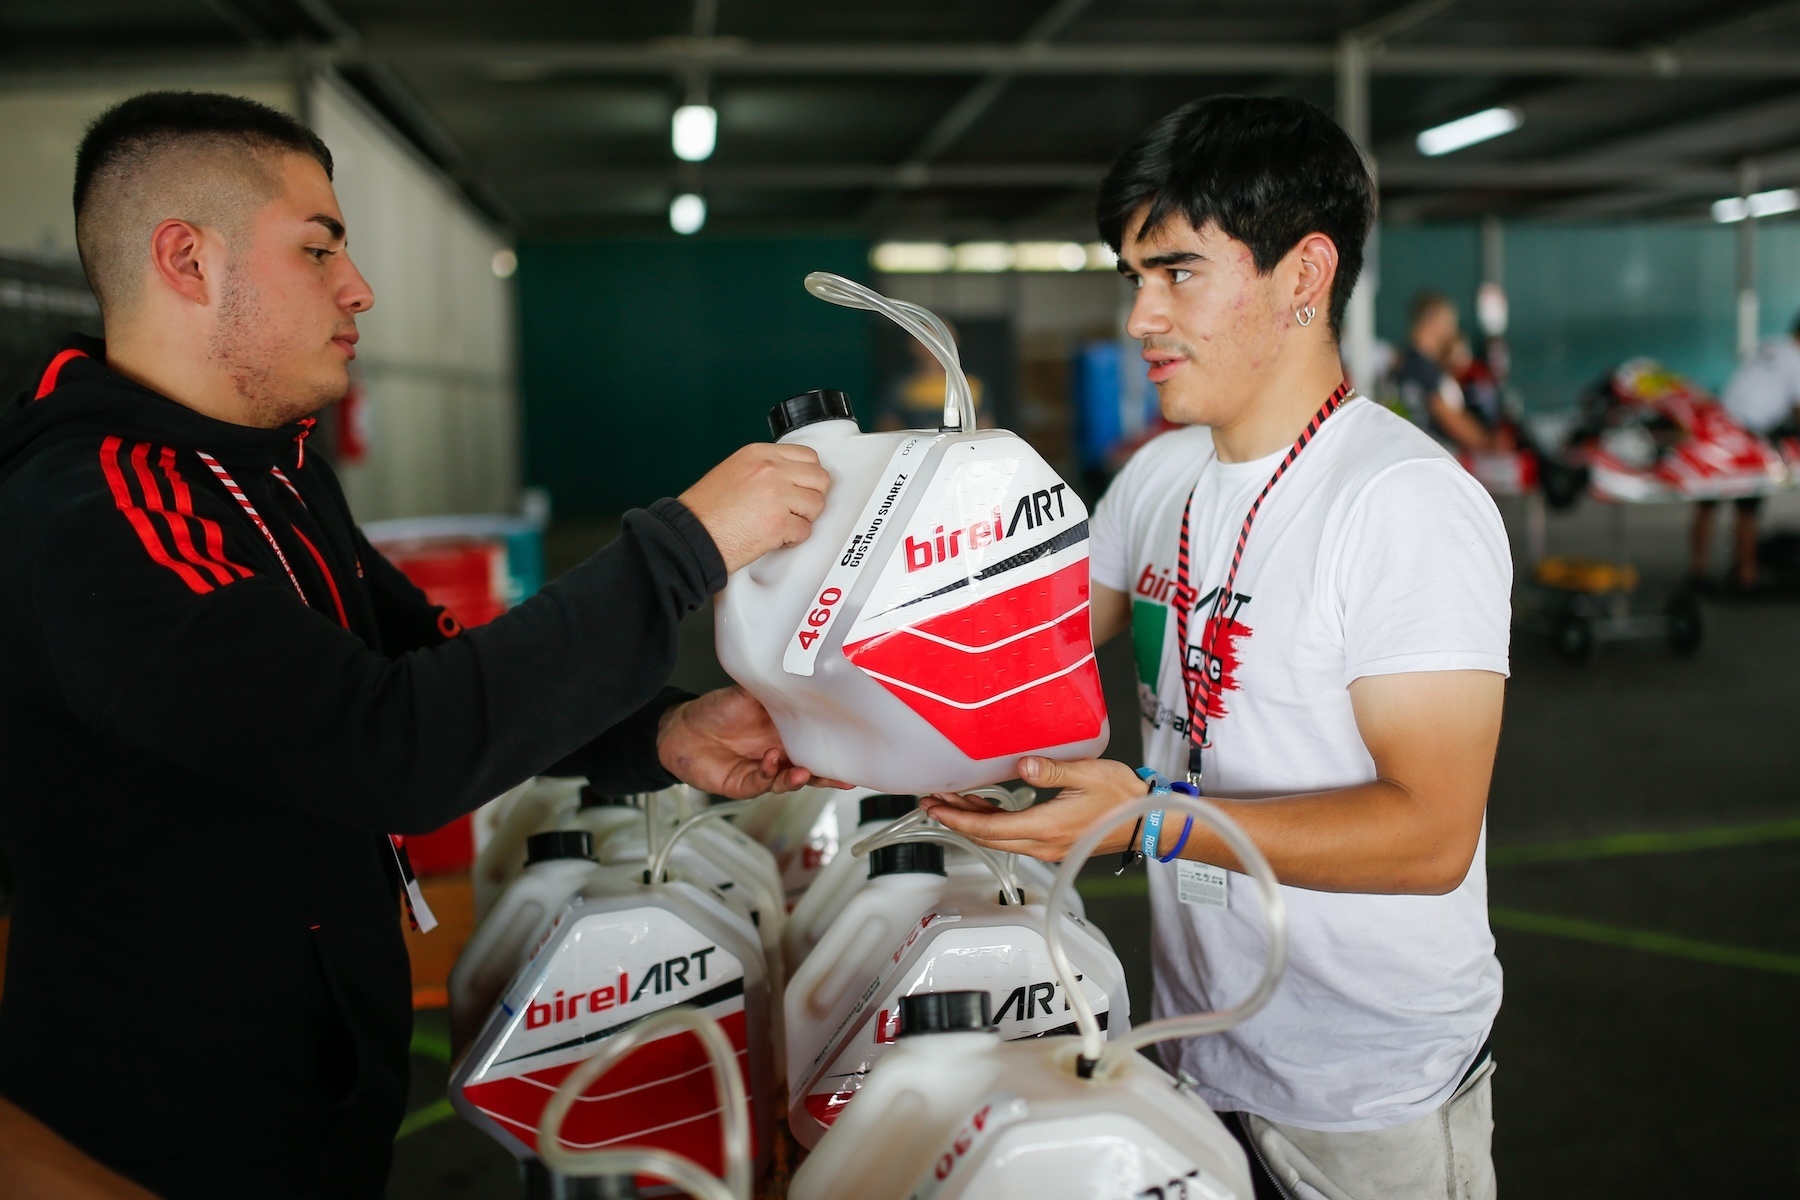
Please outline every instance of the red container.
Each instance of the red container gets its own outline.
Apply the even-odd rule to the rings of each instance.
[[[378,548],[423,591],[433,603],[444,607],[466,628],[487,623],[508,609],[510,584],[506,542],[498,539],[450,538],[387,543]],[[477,852],[472,816],[467,814],[430,833],[404,839],[415,872],[420,876],[468,870]]]

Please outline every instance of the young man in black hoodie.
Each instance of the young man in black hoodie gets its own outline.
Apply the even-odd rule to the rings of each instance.
[[[330,468],[306,446],[315,412],[342,396],[370,289],[350,261],[326,147],[288,117],[235,97],[161,93],[131,99],[99,118],[80,149],[75,190],[78,241],[109,338],[71,342],[0,422],[0,844],[14,876],[12,935],[0,1022],[0,1195],[53,1196],[276,1197],[379,1197],[405,1098],[411,993],[397,907],[404,870],[394,836],[429,831],[536,773],[587,774],[602,790],[637,791],[683,781],[742,797],[803,784],[760,705],[735,688],[696,699],[666,689],[681,620],[750,560],[806,536],[829,481],[809,449],[763,445],[743,449],[682,495],[627,514],[620,538],[501,619],[467,633],[408,582],[358,531]]]

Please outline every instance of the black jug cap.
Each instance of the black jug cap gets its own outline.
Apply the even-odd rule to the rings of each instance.
[[[634,799],[630,794],[609,794],[600,792],[589,783],[580,788],[579,807],[584,810],[599,807],[636,807]]]
[[[861,798],[859,802],[859,823],[868,823],[876,821],[890,822],[906,815],[917,807],[918,797],[914,795],[888,794],[875,794]]]
[[[526,840],[527,866],[541,862],[564,859],[592,859],[594,852],[591,834],[584,830],[551,830],[530,835]]]
[[[813,390],[790,398],[774,406],[769,412],[768,419],[773,437],[778,439],[799,428],[816,422],[840,419],[856,420],[849,399],[845,392],[834,390]]]
[[[899,1004],[899,1037],[936,1033],[971,1032],[985,1032],[992,1029],[991,998],[988,992],[971,990],[915,994],[901,997]]]
[[[906,873],[920,873],[946,875],[943,846],[939,844],[911,842],[878,848],[869,854],[869,878],[873,879],[884,875]]]

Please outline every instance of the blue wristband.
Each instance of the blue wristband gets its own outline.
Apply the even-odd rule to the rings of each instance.
[[[1179,837],[1175,845],[1167,855],[1158,856],[1157,861],[1167,863],[1177,858],[1187,842],[1193,826],[1194,818],[1189,814],[1185,821]]]
[[[1188,841],[1193,825],[1193,815],[1187,815],[1177,842],[1168,854],[1156,856],[1158,862],[1167,863],[1178,857]],[[1198,798],[1198,789],[1188,782],[1176,782],[1168,785],[1171,792]]]
[[[1161,826],[1165,810],[1157,809],[1149,812],[1145,817],[1142,835],[1142,853],[1145,858],[1158,858]]]
[[[1134,773],[1149,786],[1150,793],[1166,793],[1170,791],[1173,785],[1166,777],[1148,766],[1136,768]]]

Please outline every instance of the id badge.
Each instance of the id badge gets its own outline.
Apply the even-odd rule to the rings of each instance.
[[[1204,908],[1228,909],[1229,873],[1224,869],[1210,864],[1181,860],[1176,863],[1179,901]]]

